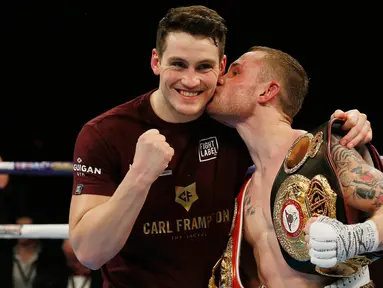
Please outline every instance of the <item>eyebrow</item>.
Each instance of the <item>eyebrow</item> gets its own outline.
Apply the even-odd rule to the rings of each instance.
[[[212,65],[213,66],[217,64],[215,60],[207,59],[202,60],[197,62],[197,66],[201,64],[203,64],[207,63]],[[189,63],[190,62],[185,59],[178,57],[170,57],[168,60],[168,62],[178,61],[185,62]]]
[[[168,57],[168,62],[177,61],[181,61],[185,62],[186,60],[179,57],[170,57],[169,59]]]
[[[240,66],[241,64],[238,62],[234,62],[230,65],[229,70],[230,70],[236,67],[236,66]]]

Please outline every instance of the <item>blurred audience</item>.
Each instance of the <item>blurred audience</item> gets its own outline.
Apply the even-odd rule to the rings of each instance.
[[[63,284],[67,278],[66,269],[66,264],[64,256],[58,245],[53,245],[57,243],[56,239],[49,239],[45,240],[20,238],[21,239],[14,239],[4,240],[13,244],[13,247],[9,250],[13,253],[2,255],[2,265],[4,265],[0,271],[0,287],[9,288],[66,288]],[[21,225],[28,224],[33,224],[33,219],[29,215],[18,217],[14,223]]]
[[[36,277],[36,272],[37,264],[41,250],[41,246],[39,240],[31,239],[26,239],[22,238],[17,240],[17,244],[13,247],[13,258],[12,279],[14,288],[32,288],[32,284]],[[32,219],[29,217],[21,217],[16,220],[16,224],[32,224]]]

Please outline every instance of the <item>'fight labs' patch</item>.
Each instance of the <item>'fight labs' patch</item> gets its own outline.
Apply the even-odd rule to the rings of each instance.
[[[84,185],[83,184],[79,184],[76,186],[75,195],[80,195],[82,192]]]
[[[210,137],[205,139],[201,139],[199,145],[199,152],[198,150],[199,157],[199,161],[202,162],[208,161],[216,158],[217,157],[219,148],[217,139],[214,135],[214,137]]]

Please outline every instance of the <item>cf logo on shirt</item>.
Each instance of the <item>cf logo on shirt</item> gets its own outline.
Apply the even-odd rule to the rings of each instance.
[[[187,191],[183,191],[179,196],[179,198],[185,202],[189,202],[189,201],[193,195],[192,194],[191,192]]]
[[[187,211],[189,211],[193,203],[197,200],[198,200],[198,196],[196,192],[196,184],[195,182],[190,185],[185,187],[181,186],[176,186],[175,189],[176,196],[175,201],[176,202],[183,206]]]

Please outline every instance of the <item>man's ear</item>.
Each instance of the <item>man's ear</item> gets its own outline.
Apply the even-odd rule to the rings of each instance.
[[[151,67],[153,71],[154,74],[158,76],[160,71],[160,57],[156,49],[152,49],[151,62]]]
[[[261,94],[258,95],[257,103],[266,103],[273,99],[280,91],[280,87],[279,83],[278,83],[274,81],[266,83],[265,82],[264,88],[261,93]]]
[[[222,60],[220,61],[219,70],[219,76],[223,76],[225,73],[226,66],[227,64],[227,57],[228,56],[224,55]]]

